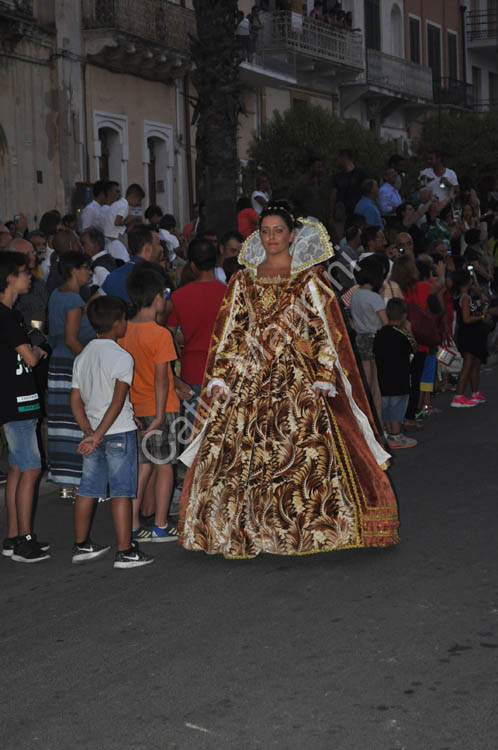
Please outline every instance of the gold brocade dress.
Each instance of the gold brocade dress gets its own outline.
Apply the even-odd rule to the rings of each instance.
[[[369,408],[334,292],[320,268],[313,267],[288,278],[259,278],[247,269],[233,276],[215,326],[195,429],[200,447],[185,480],[180,513],[180,541],[184,548],[234,558],[253,557],[262,552],[293,555],[368,546],[386,546],[398,543],[398,517],[395,496],[383,469],[388,458],[376,439]],[[215,378],[225,382],[232,395],[225,404],[207,397],[206,385]],[[316,397],[312,387],[314,382],[328,383],[336,395]]]

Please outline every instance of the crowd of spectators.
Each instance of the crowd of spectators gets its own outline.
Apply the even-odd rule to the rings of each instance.
[[[38,227],[30,232],[24,214],[0,226],[0,351],[6,365],[2,372],[3,399],[0,411],[3,444],[8,443],[10,471],[0,479],[6,486],[8,528],[1,554],[20,562],[36,562],[49,558],[49,544],[37,541],[31,527],[34,488],[43,467],[59,489],[60,498],[75,502],[74,564],[96,559],[110,550],[90,540],[90,530],[94,501],[110,495],[118,548],[114,564],[118,569],[148,564],[154,559],[140,549],[137,543],[175,541],[178,535],[171,501],[182,480],[176,467],[179,451],[188,441],[200,391],[213,326],[231,275],[240,268],[237,259],[244,238],[235,228],[219,237],[207,226],[204,205],[195,207],[193,219],[180,231],[174,216],[151,204],[143,211],[144,190],[139,184],[129,184],[122,198],[120,184],[114,181],[97,181],[93,186],[93,198],[78,215],[63,215],[55,209],[43,214]],[[138,426],[139,436],[138,457],[131,446]],[[136,477],[130,469],[139,462]]]
[[[89,538],[95,500],[111,496],[118,548],[114,566],[125,569],[153,561],[137,544],[176,540],[175,503],[183,479],[176,463],[181,446],[187,443],[200,394],[212,331],[230,277],[241,268],[237,260],[245,238],[258,229],[259,215],[273,194],[269,175],[261,171],[250,195],[240,198],[237,207],[238,227],[219,236],[210,227],[205,204],[195,205],[191,219],[181,231],[174,217],[155,205],[143,207],[145,193],[139,184],[128,185],[123,198],[117,181],[96,181],[92,199],[77,216],[50,209],[32,229],[22,213],[0,226],[0,348],[3,396],[0,418],[9,451],[10,472],[5,476],[8,529],[1,554],[21,562],[36,562],[49,557],[49,544],[37,541],[31,527],[34,486],[43,467],[63,498],[75,502],[74,563],[95,559],[109,551]],[[497,348],[493,331],[497,323],[498,213],[497,180],[487,176],[479,185],[447,168],[439,152],[433,152],[413,184],[406,178],[404,158],[394,154],[380,175],[369,176],[347,148],[337,154],[337,171],[330,183],[329,203],[324,217],[322,202],[323,164],[318,155],[310,155],[305,173],[297,176],[292,194],[296,215],[326,222],[337,251],[327,271],[338,296],[376,419],[390,449],[415,448],[414,434],[437,409],[432,401],[435,391],[453,390],[452,408],[473,408],[486,402],[479,383],[481,366]]]

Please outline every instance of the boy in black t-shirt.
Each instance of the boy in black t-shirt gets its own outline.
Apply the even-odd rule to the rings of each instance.
[[[409,399],[410,387],[410,364],[412,356],[417,350],[417,345],[412,335],[410,324],[407,318],[407,304],[403,299],[393,298],[388,301],[386,308],[388,324],[378,331],[374,340],[374,352],[376,361],[378,378],[382,399],[382,417],[387,433],[387,442],[391,449],[411,448],[417,445],[417,441],[401,434],[401,423],[404,418]]]
[[[49,558],[48,545],[38,543],[31,531],[31,524],[35,484],[40,473],[41,463],[36,434],[36,427],[40,412],[39,398],[32,369],[47,353],[38,347],[30,345],[21,314],[13,308],[18,296],[29,291],[32,277],[25,265],[26,259],[22,253],[5,251],[0,254],[0,362],[0,387],[2,395],[0,402],[0,422],[3,426],[9,449],[9,470],[6,488],[6,501],[8,516],[8,535],[3,543],[2,554],[18,562],[34,563]]]

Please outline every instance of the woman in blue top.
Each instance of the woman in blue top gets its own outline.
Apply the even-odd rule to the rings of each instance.
[[[91,281],[91,258],[82,252],[70,251],[60,257],[59,267],[63,280],[62,285],[51,294],[48,307],[49,341],[52,348],[48,379],[48,446],[49,480],[61,485],[61,498],[72,498],[81,478],[82,456],[77,453],[77,447],[83,436],[72,414],[70,402],[73,363],[75,358],[89,341],[96,337],[96,333],[89,322],[85,310],[85,303],[80,294],[80,288]]]

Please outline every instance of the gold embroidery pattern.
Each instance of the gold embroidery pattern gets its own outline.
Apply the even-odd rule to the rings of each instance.
[[[234,559],[252,558],[262,552],[289,555],[301,555],[367,546],[387,546],[398,542],[396,501],[382,469],[378,467],[358,429],[350,427],[354,423],[346,396],[339,390],[336,398],[317,397],[311,388],[314,380],[338,381],[323,320],[316,313],[308,286],[310,279],[320,280],[320,272],[311,268],[282,283],[263,281],[247,270],[237,275],[237,291],[231,283],[227,302],[216,327],[216,335],[223,343],[211,358],[205,378],[223,377],[233,395],[229,403],[212,411],[198,454],[186,480],[182,514],[183,526],[181,542],[184,547]],[[339,341],[345,334],[337,303],[324,282],[322,291],[337,307],[329,311],[334,317],[333,341]],[[308,313],[304,323],[301,312],[304,307]],[[361,469],[356,470],[355,461],[359,461]]]

